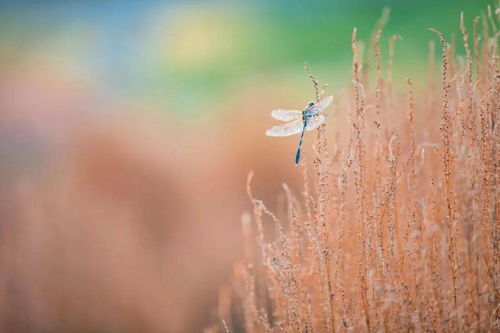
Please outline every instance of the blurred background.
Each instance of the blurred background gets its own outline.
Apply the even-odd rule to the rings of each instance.
[[[383,58],[387,59],[387,39],[396,32],[404,37],[396,46],[394,85],[409,75],[416,80],[425,76],[430,26],[441,30],[448,38],[457,33],[460,10],[470,20],[492,2],[479,0],[309,1],[282,0],[224,1],[4,1],[0,1],[0,328],[1,332],[80,331],[109,332],[198,332],[208,322],[220,285],[227,283],[233,261],[241,258],[240,214],[250,209],[245,193],[245,180],[249,170],[255,170],[254,193],[274,209],[279,206],[283,181],[297,187],[301,171],[292,164],[298,138],[268,138],[263,131],[276,123],[268,115],[273,108],[300,108],[314,96],[311,84],[302,67],[307,60],[314,73],[334,93],[350,85],[350,40],[353,27],[358,27],[360,40],[369,41],[374,26],[384,7],[392,9],[381,43]]]

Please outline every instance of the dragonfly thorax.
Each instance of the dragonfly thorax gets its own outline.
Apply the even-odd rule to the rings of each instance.
[[[313,111],[309,109],[305,109],[307,110],[302,111],[302,120],[304,121],[308,120],[313,117],[316,113]]]

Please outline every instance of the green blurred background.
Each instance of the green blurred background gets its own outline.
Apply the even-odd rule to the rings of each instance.
[[[260,83],[290,84],[302,88],[309,83],[303,77],[302,65],[306,60],[322,78],[335,88],[344,86],[349,74],[350,50],[349,42],[352,28],[358,27],[360,38],[367,40],[384,6],[391,8],[392,12],[381,43],[383,52],[387,53],[387,38],[394,33],[402,35],[404,40],[397,47],[396,74],[413,76],[419,73],[418,65],[426,59],[428,40],[433,36],[425,29],[432,27],[441,30],[448,37],[458,32],[458,17],[462,9],[470,19],[492,2],[485,0],[423,0],[419,1],[399,0],[387,1],[373,0],[335,1],[258,0],[252,1],[5,1],[0,6],[0,67],[6,69],[36,61],[54,64],[91,83],[107,98],[115,98],[125,103],[132,101],[150,104],[188,118],[204,117],[217,111],[242,85]]]
[[[302,66],[306,60],[321,82],[329,84],[329,94],[351,85],[351,32],[357,26],[360,40],[369,45],[372,31],[385,6],[392,10],[381,41],[382,58],[387,63],[388,37],[400,33],[394,64],[394,85],[401,85],[404,77],[411,76],[417,85],[425,81],[429,40],[437,40],[428,28],[440,29],[451,43],[455,34],[458,53],[463,53],[459,32],[459,14],[464,11],[469,31],[473,17],[482,13],[491,2],[480,0],[422,0],[418,1],[344,0],[327,1],[265,0],[241,1],[20,1],[0,1],[0,332],[67,332],[82,331],[111,332],[198,332],[210,321],[219,286],[228,282],[232,263],[242,257],[241,213],[250,209],[245,193],[245,180],[249,170],[255,170],[254,191],[273,211],[283,212],[282,182],[286,182],[299,194],[301,171],[292,164],[298,138],[271,138],[264,135],[265,129],[277,123],[268,114],[274,107],[299,108],[314,97],[310,82]],[[328,121],[329,129],[345,122],[345,110],[338,110]],[[310,135],[305,138],[306,152],[312,141]]]

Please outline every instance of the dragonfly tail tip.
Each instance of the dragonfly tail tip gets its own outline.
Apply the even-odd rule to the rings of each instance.
[[[300,160],[300,155],[301,151],[300,148],[297,152],[295,160],[295,165],[297,166],[299,164]]]

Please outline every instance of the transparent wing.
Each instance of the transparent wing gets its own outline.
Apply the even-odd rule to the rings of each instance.
[[[308,131],[310,131],[316,128],[322,124],[325,120],[325,116],[321,114],[314,116],[311,118],[309,120],[307,124],[306,129]]]
[[[314,113],[318,113],[322,111],[327,107],[330,105],[333,100],[333,96],[332,95],[325,97],[325,98],[313,106],[312,110]]]
[[[271,116],[276,119],[279,120],[284,121],[288,121],[295,120],[301,118],[302,112],[297,110],[276,109],[271,112]]]
[[[266,131],[266,135],[271,136],[288,136],[300,133],[301,132],[303,127],[303,123],[301,119],[298,119],[287,123],[272,127]]]

